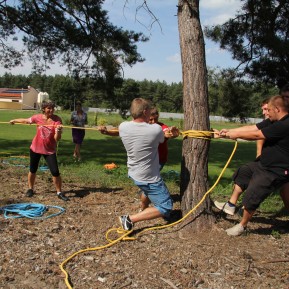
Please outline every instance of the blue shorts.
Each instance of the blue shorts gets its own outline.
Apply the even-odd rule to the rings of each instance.
[[[147,183],[139,182],[133,179],[132,179],[137,186],[141,189],[143,194],[147,197],[148,197],[151,202],[154,206],[154,207],[160,211],[160,213],[166,217],[170,217],[169,216],[173,207],[173,202],[169,192],[163,180],[162,179],[159,181],[155,183]]]

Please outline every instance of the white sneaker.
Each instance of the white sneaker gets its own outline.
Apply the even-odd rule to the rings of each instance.
[[[231,206],[227,203],[229,202],[221,202],[215,201],[213,202],[215,206],[216,207],[220,210],[225,212],[226,213],[230,215],[234,215],[235,213],[236,206]]]
[[[121,225],[123,229],[129,231],[133,229],[133,224],[128,215],[122,215],[124,216],[120,216],[119,219]]]
[[[226,230],[227,235],[232,236],[238,236],[242,235],[245,231],[245,229],[240,223],[236,225],[231,228]]]

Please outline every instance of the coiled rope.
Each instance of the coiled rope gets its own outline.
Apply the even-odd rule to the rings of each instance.
[[[214,137],[215,132],[213,131],[206,131],[192,130],[188,130],[186,131],[180,131],[180,135],[184,136],[182,137],[184,138],[188,137],[193,138],[204,139],[209,140]]]
[[[28,163],[27,165],[20,162],[21,161],[25,160],[26,158],[28,161],[28,157],[27,156],[4,156],[6,157],[0,157],[1,158],[1,162],[6,165],[9,165],[19,167],[24,167],[22,168],[28,167]],[[18,163],[12,162],[14,161],[19,161]],[[9,153],[5,154],[7,155]],[[0,154],[1,156],[1,152]]]
[[[149,228],[143,230],[139,233],[134,236],[136,237],[132,237],[128,236],[133,232],[133,230],[127,231],[120,228],[113,228],[109,229],[106,233],[106,238],[109,243],[98,247],[91,248],[87,248],[74,253],[61,263],[59,266],[61,270],[65,276],[65,283],[69,289],[73,289],[69,281],[69,276],[67,272],[64,267],[67,263],[77,255],[86,252],[99,250],[107,248],[121,241],[131,241],[136,240],[139,236],[145,232],[167,228],[172,227],[180,223],[190,216],[204,201],[209,193],[214,189],[220,180],[229,164],[234,155],[237,148],[237,141],[236,141],[232,152],[221,172],[212,187],[206,192],[202,198],[186,215],[176,222],[165,225],[157,226]],[[113,232],[115,232],[122,235],[120,237],[114,240],[108,236]],[[212,132],[207,132],[211,135]]]
[[[14,218],[20,218],[25,217],[27,218],[41,220],[53,217],[61,214],[66,211],[65,210],[65,209],[59,206],[43,205],[44,204],[32,203],[21,203],[17,204],[12,204],[1,207],[0,206],[0,211],[3,211],[5,219]],[[52,208],[55,209],[59,210],[59,212],[50,214],[51,215],[44,216],[45,212]]]

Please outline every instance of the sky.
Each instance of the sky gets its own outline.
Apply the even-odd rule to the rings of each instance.
[[[124,67],[124,78],[131,78],[137,80],[141,80],[164,81],[169,83],[182,81],[181,65],[179,39],[177,17],[177,0],[146,0],[147,4],[158,20],[158,23],[151,23],[151,19],[147,12],[143,9],[138,9],[143,0],[105,0],[104,9],[108,11],[108,15],[111,22],[115,25],[128,30],[133,30],[137,32],[142,32],[149,37],[149,41],[138,44],[138,50],[142,57],[146,59],[145,62],[136,64],[132,68],[128,66]],[[233,16],[241,6],[241,0],[200,0],[200,14],[202,26],[221,24]],[[237,65],[228,52],[219,48],[217,44],[205,38],[206,62],[208,67],[215,68],[224,68],[233,67]],[[25,63],[24,67],[17,67],[7,71],[0,67],[0,75],[6,72],[14,74],[31,74],[31,69],[30,65]],[[63,74],[67,74],[66,69],[55,64],[50,70],[44,71],[45,75]],[[123,3],[127,3],[125,7]]]

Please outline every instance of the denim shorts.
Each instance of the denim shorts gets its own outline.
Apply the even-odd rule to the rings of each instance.
[[[163,180],[162,179],[159,181],[155,183],[147,183],[139,182],[133,179],[132,179],[134,182],[142,191],[150,200],[154,207],[158,209],[162,215],[166,216],[164,217],[169,217],[170,214],[173,207],[173,202],[169,192]]]

